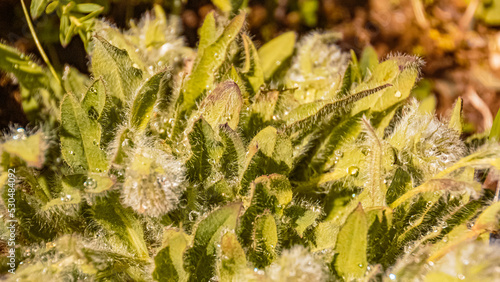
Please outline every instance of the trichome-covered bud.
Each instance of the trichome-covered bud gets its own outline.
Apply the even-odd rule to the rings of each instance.
[[[180,198],[185,188],[183,185],[184,175],[184,167],[182,163],[169,154],[160,149],[158,145],[150,144],[146,142],[140,142],[131,152],[129,158],[129,163],[126,169],[122,193],[122,202],[127,206],[131,207],[136,211],[151,216],[160,216],[176,208],[180,200]]]

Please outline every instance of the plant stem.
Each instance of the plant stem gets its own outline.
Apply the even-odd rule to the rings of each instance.
[[[52,65],[49,60],[48,57],[43,49],[37,36],[29,14],[25,4],[24,0],[20,0],[23,10],[27,23],[36,45],[42,57],[42,58],[48,67],[50,71],[58,83],[64,88],[60,79]]]

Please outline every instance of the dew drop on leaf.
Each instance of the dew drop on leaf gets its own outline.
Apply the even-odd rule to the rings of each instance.
[[[12,139],[17,140],[25,140],[27,138],[26,133],[24,128],[21,127],[16,129],[16,133],[12,136]]]
[[[359,172],[359,168],[356,166],[351,166],[347,168],[347,173],[352,176],[357,176]]]
[[[97,184],[97,182],[92,178],[87,178],[84,183],[84,187],[88,189],[92,189],[96,188]]]
[[[191,211],[188,216],[189,220],[191,221],[195,221],[199,215],[199,212],[195,211]]]

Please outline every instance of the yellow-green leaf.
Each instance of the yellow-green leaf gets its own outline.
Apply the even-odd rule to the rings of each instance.
[[[296,38],[295,32],[287,32],[273,39],[261,47],[258,51],[258,55],[262,64],[262,67],[265,79],[267,81],[271,78],[281,65],[285,61],[292,56],[294,49]]]
[[[357,208],[348,216],[346,223],[342,227],[339,233],[335,250],[339,253],[335,260],[334,266],[337,273],[347,281],[350,281],[354,279],[359,279],[363,277],[365,273],[367,265],[367,257],[366,253],[367,247],[367,235],[368,231],[367,218],[360,203]]]
[[[108,92],[111,96],[119,99],[123,102],[126,102],[136,91],[142,78],[142,71],[134,67],[132,62],[127,52],[112,45],[102,37],[96,36],[92,41],[94,45],[91,61],[92,61],[92,69],[94,77],[102,77],[105,82]]]

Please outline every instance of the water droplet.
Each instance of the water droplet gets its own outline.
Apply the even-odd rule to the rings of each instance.
[[[192,221],[196,220],[198,218],[199,214],[199,212],[195,211],[191,211],[188,216],[189,220]]]
[[[24,128],[20,127],[21,128],[17,128],[16,132],[17,133],[13,135],[12,139],[17,140],[25,140],[27,138],[26,133]]]
[[[349,166],[351,167],[347,168],[347,173],[352,176],[357,176],[359,172],[359,168],[355,166]]]
[[[457,275],[458,279],[463,280],[465,279],[465,276],[463,274],[459,274]]]
[[[75,155],[74,151],[69,151],[70,156],[71,155]]]
[[[90,189],[95,189],[97,185],[97,182],[92,178],[87,178],[84,183],[85,184],[83,184],[85,188]]]
[[[121,145],[122,147],[126,147],[130,145],[130,139],[126,138],[122,143]]]
[[[19,67],[19,65],[18,64],[14,64],[13,68],[14,66],[14,69],[18,69]]]
[[[392,273],[390,275],[389,273],[389,278],[392,280],[396,280],[396,275]]]
[[[361,264],[358,264],[358,267],[363,268],[363,264],[359,263]]]
[[[414,224],[414,220],[416,217],[416,215],[413,215],[410,217],[409,224],[411,226],[415,225]]]
[[[402,94],[399,90],[395,93],[395,97],[399,98],[403,95]]]
[[[185,208],[187,207],[188,203],[189,202],[185,199],[183,199],[179,202],[179,206],[184,209]]]

